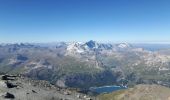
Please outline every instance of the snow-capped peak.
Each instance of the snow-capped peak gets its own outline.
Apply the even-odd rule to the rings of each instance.
[[[131,46],[127,43],[121,43],[117,45],[119,46],[117,47],[122,48],[129,48]]]
[[[67,51],[81,53],[85,51],[81,48],[81,44],[83,43],[76,42],[72,42],[74,43],[69,43],[67,47]]]

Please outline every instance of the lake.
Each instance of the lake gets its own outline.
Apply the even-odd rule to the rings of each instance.
[[[90,91],[95,92],[100,94],[103,93],[110,93],[114,91],[125,89],[128,87],[118,86],[112,85],[114,86],[108,86],[96,87],[92,87],[91,86]]]

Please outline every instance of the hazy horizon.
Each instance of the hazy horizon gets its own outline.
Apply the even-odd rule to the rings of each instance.
[[[26,44],[55,44],[64,42],[67,43],[73,43],[75,42],[84,43],[92,40],[87,40],[88,41],[58,41],[44,42],[0,42],[0,44],[23,44],[21,43]],[[121,43],[136,44],[147,44],[145,45],[150,44],[152,44],[155,45],[153,44],[160,45],[158,44],[162,45],[160,44],[165,45],[170,45],[170,42],[133,42],[119,41],[121,42],[117,41],[97,41],[93,40],[94,41],[98,43],[106,43],[117,44]]]

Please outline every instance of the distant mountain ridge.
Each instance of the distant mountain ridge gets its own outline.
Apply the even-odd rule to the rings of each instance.
[[[95,41],[91,40],[89,41],[84,43],[80,42],[82,43],[78,42],[68,43],[67,48],[67,49],[69,52],[73,52],[82,53],[94,50],[98,51],[96,50],[117,50],[131,48],[132,46],[130,44],[126,43],[115,44],[105,43],[99,43]]]

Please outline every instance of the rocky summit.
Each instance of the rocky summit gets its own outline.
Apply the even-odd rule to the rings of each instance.
[[[34,80],[32,80],[28,78],[20,76],[6,75],[1,75],[0,78],[0,100],[95,100],[88,96],[87,95],[76,92],[76,90],[72,90],[64,88],[55,87],[55,86],[46,81]]]

